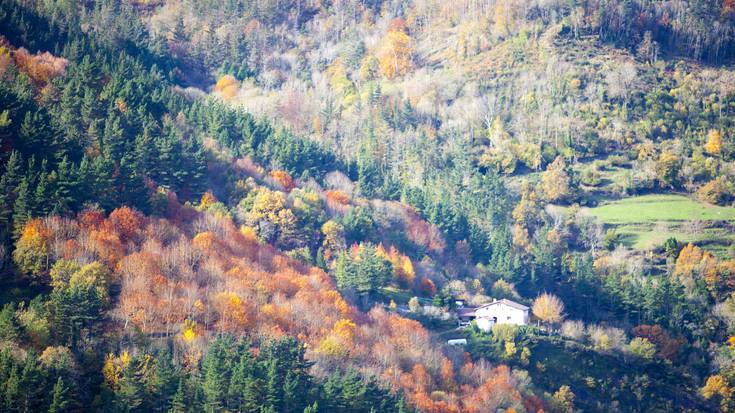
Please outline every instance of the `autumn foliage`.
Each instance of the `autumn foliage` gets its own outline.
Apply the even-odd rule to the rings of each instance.
[[[294,180],[286,171],[280,170],[274,170],[270,172],[270,177],[283,188],[286,192],[290,192],[295,186]]]
[[[238,81],[233,76],[229,75],[223,75],[217,82],[214,88],[215,91],[221,95],[223,99],[227,100],[231,100],[236,96],[239,91],[240,86]]]
[[[704,281],[707,288],[714,298],[720,298],[722,295],[735,289],[735,261],[719,261],[713,254],[690,243],[680,251],[673,274],[687,288],[693,288],[693,285],[700,279]]]
[[[152,219],[124,206],[112,212],[107,218],[92,210],[81,213],[76,221],[57,219],[51,225],[39,220],[30,221],[23,233],[22,241],[40,250],[28,258],[33,271],[60,262],[54,278],[63,283],[84,279],[119,292],[112,299],[112,314],[124,335],[175,338],[186,357],[197,357],[207,340],[220,332],[267,337],[294,336],[304,341],[309,349],[308,356],[322,366],[350,364],[364,373],[384,380],[395,389],[404,391],[410,403],[426,412],[480,412],[504,408],[523,408],[524,397],[517,389],[514,377],[508,368],[466,363],[459,369],[433,342],[428,332],[418,323],[377,307],[366,314],[358,312],[341,297],[330,277],[321,270],[286,257],[273,248],[243,234],[229,219],[200,215],[189,224],[173,225],[172,221]],[[393,265],[397,278],[408,283],[414,275],[411,260],[393,248],[381,251]],[[105,379],[112,388],[118,385],[127,355],[122,353],[108,356],[103,370]],[[57,249],[68,261],[62,261],[53,245],[77,245],[73,250]],[[422,287],[435,292],[434,284],[423,278]],[[75,265],[75,260],[98,262],[87,266]]]
[[[402,19],[395,19],[391,24],[380,44],[376,54],[379,62],[380,69],[383,75],[388,78],[393,78],[401,76],[407,73],[412,68],[412,41],[409,35]]]
[[[13,254],[14,261],[22,272],[37,279],[45,279],[50,268],[50,244],[51,232],[49,227],[40,219],[35,219],[28,222],[24,228],[19,239],[16,244],[16,248]]]
[[[632,330],[632,333],[637,337],[641,337],[647,339],[656,346],[658,353],[663,357],[671,361],[675,360],[684,341],[680,339],[675,339],[665,330],[661,326],[655,325],[639,325]]]
[[[19,69],[30,77],[34,81],[36,85],[43,86],[47,84],[54,78],[63,74],[69,62],[67,59],[56,57],[48,52],[38,53],[34,55],[24,48],[20,48],[14,51],[15,62]]]

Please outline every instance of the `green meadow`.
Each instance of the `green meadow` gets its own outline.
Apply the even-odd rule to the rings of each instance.
[[[586,213],[597,218],[607,226],[615,230],[625,245],[642,250],[652,249],[664,243],[666,239],[673,237],[682,242],[695,242],[707,245],[712,252],[724,254],[728,246],[735,242],[735,234],[723,225],[724,222],[735,222],[735,208],[715,206],[700,203],[682,195],[664,195],[652,194],[605,202],[596,207],[581,209]],[[692,224],[698,220],[699,224]]]
[[[616,225],[648,223],[661,221],[666,222],[707,221],[730,221],[735,220],[735,208],[715,206],[703,204],[681,195],[645,195],[608,202],[594,208],[587,209],[589,214],[598,218],[607,224],[612,224]]]

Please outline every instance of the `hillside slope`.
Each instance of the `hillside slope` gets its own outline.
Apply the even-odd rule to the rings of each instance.
[[[403,412],[730,411],[735,405],[735,69],[735,5],[731,0],[562,2],[529,0],[435,1],[102,0],[84,2],[0,0],[0,332],[0,411],[82,411]],[[475,306],[503,297],[532,307],[533,326],[456,329],[456,300]],[[447,346],[446,339],[467,337],[468,347]]]

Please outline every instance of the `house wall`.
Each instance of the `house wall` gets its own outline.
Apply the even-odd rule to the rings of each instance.
[[[478,328],[482,331],[486,333],[490,332],[494,323],[493,319],[482,317],[481,318],[477,318],[476,317],[475,322]]]
[[[498,324],[503,324],[528,325],[528,311],[524,311],[501,303],[493,305],[480,308],[475,312],[478,318],[482,317],[492,319],[496,316]]]

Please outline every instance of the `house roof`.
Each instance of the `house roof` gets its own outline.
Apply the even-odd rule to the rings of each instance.
[[[525,311],[529,310],[529,307],[523,305],[519,303],[506,299],[499,299],[501,300],[496,300],[491,303],[486,304],[479,307],[477,308],[483,308],[495,305],[503,304],[513,308]]]
[[[474,317],[475,315],[476,308],[463,308],[457,310],[458,316],[463,317]]]

